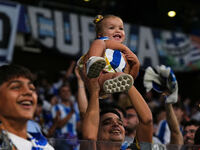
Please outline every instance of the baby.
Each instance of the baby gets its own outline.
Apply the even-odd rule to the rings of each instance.
[[[140,64],[138,59],[136,55],[126,46],[122,44],[125,39],[124,25],[122,19],[117,16],[112,15],[108,15],[104,16],[99,15],[95,18],[94,22],[96,26],[96,39],[92,43],[87,53],[79,59],[78,64],[81,75],[86,83],[88,78],[95,78],[99,76],[99,81],[101,89],[101,93],[106,94],[114,93],[119,92],[124,92],[129,90],[133,84],[134,80],[137,76],[139,71]]]

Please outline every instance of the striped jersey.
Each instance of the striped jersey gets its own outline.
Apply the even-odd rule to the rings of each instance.
[[[106,49],[105,51],[105,55],[104,57],[106,61],[106,64],[105,71],[112,72],[123,72],[126,66],[126,61],[124,59],[120,50]],[[101,37],[97,39],[105,40],[109,40],[109,38],[107,37]]]
[[[55,137],[58,138],[65,138],[73,136],[77,136],[76,125],[78,121],[79,123],[80,119],[80,118],[78,110],[75,107],[75,111],[74,113],[70,119],[66,124],[66,125],[61,128],[62,129],[57,129]],[[65,106],[65,105],[61,103],[56,105],[52,108],[52,117],[55,118],[56,116],[57,111],[60,111],[61,115],[60,116],[61,119],[63,119],[69,114],[71,110],[70,106]]]

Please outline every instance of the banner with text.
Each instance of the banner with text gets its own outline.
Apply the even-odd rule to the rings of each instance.
[[[9,63],[12,61],[14,44],[15,44],[15,40],[17,28],[20,5],[18,4],[9,4],[1,2],[0,5],[0,65],[7,63]]]
[[[89,48],[90,44],[95,38],[95,32],[94,27],[92,21],[94,17],[75,14],[70,12],[66,12],[37,7],[29,6],[21,6],[18,30],[19,32],[23,32],[25,34],[29,34],[37,41],[47,49],[44,50],[70,56],[74,57],[78,57],[83,54],[86,53]],[[200,37],[195,36],[186,34],[179,32],[173,32],[162,30],[153,29],[148,27],[141,26],[137,26],[127,23],[125,23],[126,40],[124,44],[126,44],[138,57],[140,61],[142,67],[153,66],[164,64],[172,67],[176,71],[186,71],[200,69]],[[0,7],[6,7],[5,5]]]

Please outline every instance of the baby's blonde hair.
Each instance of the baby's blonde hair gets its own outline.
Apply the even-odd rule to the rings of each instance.
[[[98,37],[99,33],[101,33],[102,25],[103,20],[109,18],[114,18],[112,17],[116,18],[120,18],[121,19],[119,16],[113,15],[104,15],[106,16],[101,15],[97,15],[94,19],[93,22],[95,25],[96,36]]]

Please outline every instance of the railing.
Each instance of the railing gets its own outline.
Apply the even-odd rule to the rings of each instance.
[[[122,149],[120,150],[124,150],[125,147],[122,146],[122,143],[114,142],[104,142],[106,141],[96,142],[87,140],[83,140],[69,139],[67,140],[55,139],[51,138],[53,139],[49,139],[49,143],[56,149],[54,150],[80,150],[78,149],[85,150],[94,150],[96,146],[98,150],[98,149],[105,150],[103,149],[110,150],[114,147],[119,147]],[[200,150],[200,145],[173,145],[167,144],[169,145],[159,144],[154,144],[142,142],[143,143],[139,143],[141,150]],[[137,149],[138,145],[132,144],[131,148],[132,148],[131,150]]]
[[[53,146],[55,149],[56,150],[109,150],[116,149],[117,146],[117,150],[126,150],[127,147],[123,145],[121,144],[123,143],[113,142],[104,142],[106,141],[97,142],[86,140],[68,139],[58,139],[50,138],[49,140],[49,144]],[[154,144],[142,142],[143,143],[139,143],[140,147],[141,150],[200,150],[200,145],[173,145],[167,144],[169,145],[159,144]],[[128,150],[137,150],[138,146],[137,144],[132,144],[130,149]],[[0,150],[12,150],[8,147],[9,148],[1,148],[0,146]]]

